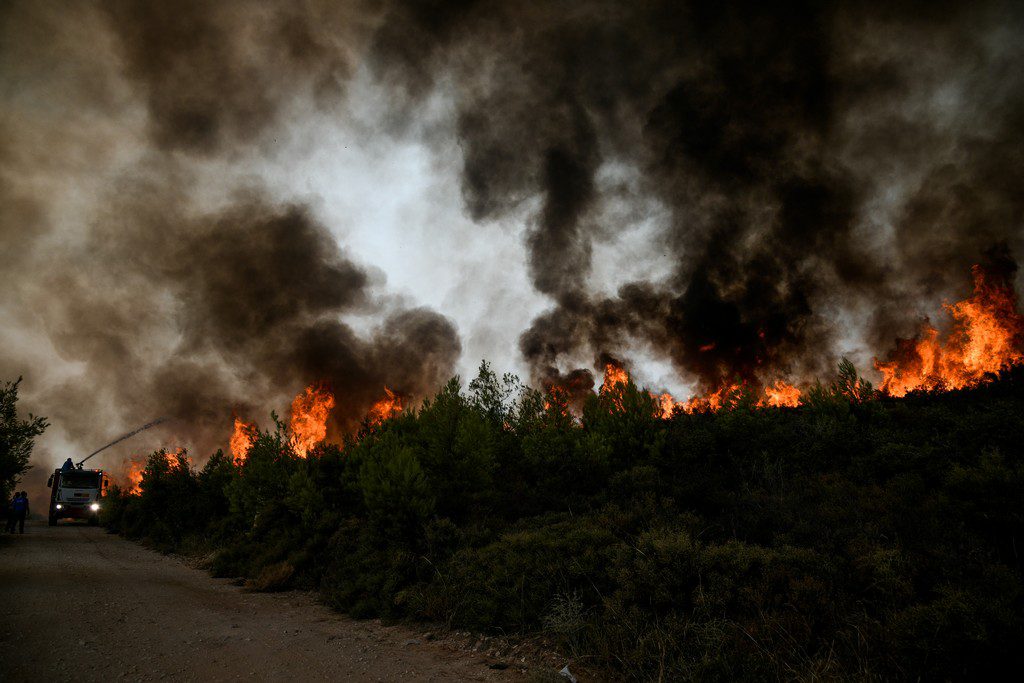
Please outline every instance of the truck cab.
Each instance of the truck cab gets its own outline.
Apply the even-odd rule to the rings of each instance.
[[[103,470],[93,469],[70,468],[66,469],[57,469],[50,477],[47,484],[51,491],[48,519],[51,526],[56,525],[58,520],[63,518],[86,519],[90,525],[97,525],[103,497],[109,484],[108,478]]]

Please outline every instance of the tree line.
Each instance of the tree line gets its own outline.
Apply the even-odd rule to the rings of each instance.
[[[565,413],[510,375],[498,378],[485,363],[466,388],[455,378],[423,405],[335,444],[322,444],[305,460],[294,455],[283,423],[259,433],[242,463],[219,451],[198,471],[182,453],[156,452],[149,457],[137,496],[116,489],[106,505],[105,522],[111,529],[169,551],[209,554],[215,575],[244,578],[263,591],[299,587],[317,590],[327,603],[356,617],[427,621],[492,634],[545,638],[565,654],[613,676],[640,680],[840,677],[917,679],[987,677],[1021,664],[1024,621],[1021,544],[1024,527],[1024,372],[1019,367],[975,389],[885,399],[874,396],[848,363],[829,384],[818,384],[798,409],[763,409],[741,394],[727,410],[660,418],[654,397],[630,383],[588,399],[577,418]]]

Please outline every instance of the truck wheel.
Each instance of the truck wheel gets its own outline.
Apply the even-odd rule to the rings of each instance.
[[[99,521],[98,517],[93,516],[95,517],[90,517],[88,520],[88,525],[91,526],[98,526],[99,522]]]
[[[57,524],[57,519],[56,517],[51,515],[48,519],[48,525],[51,526],[56,526]]]

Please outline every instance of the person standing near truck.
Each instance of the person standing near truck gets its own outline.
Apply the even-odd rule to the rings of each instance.
[[[29,503],[26,491],[22,491],[15,496],[11,503],[11,515],[9,518],[9,525],[8,529],[10,533],[14,533],[15,524],[19,525],[19,533],[24,535],[24,528],[25,520],[29,512]]]

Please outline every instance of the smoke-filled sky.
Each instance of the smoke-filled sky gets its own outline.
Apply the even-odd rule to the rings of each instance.
[[[338,398],[333,434],[349,429],[388,386],[416,400],[454,374],[472,375],[483,358],[538,385],[569,381],[586,386],[608,356],[622,360],[643,385],[685,396],[738,377],[750,382],[809,381],[848,355],[870,375],[871,360],[969,288],[969,266],[994,253],[1024,254],[1024,12],[1018,2],[790,3],[387,1],[12,1],[0,4],[0,379],[24,375],[24,406],[53,421],[35,456],[42,471],[159,415],[168,423],[99,458],[101,466],[159,445],[191,445],[202,454],[226,443],[233,413],[263,424],[311,381],[325,382]]]

